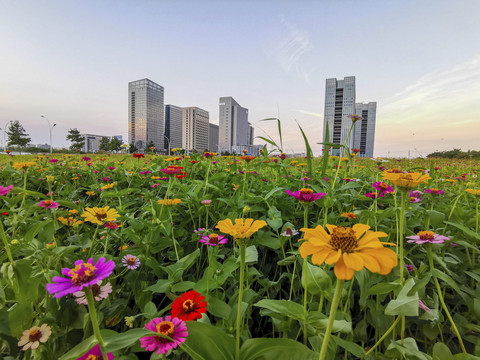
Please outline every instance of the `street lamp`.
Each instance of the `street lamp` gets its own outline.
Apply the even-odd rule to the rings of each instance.
[[[10,120],[5,124],[4,129],[4,152],[6,152],[7,143],[6,142],[6,132],[8,124],[13,122],[13,120]]]
[[[168,143],[168,154],[170,157],[170,139],[165,135],[163,136],[167,139]]]
[[[53,124],[53,126],[51,126],[50,121],[43,115],[40,116],[45,119],[46,120],[47,120],[49,126],[50,142],[50,152],[51,154],[53,150],[52,143],[52,131],[54,126],[55,128],[56,124]]]

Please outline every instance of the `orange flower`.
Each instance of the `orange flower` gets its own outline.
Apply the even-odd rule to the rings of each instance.
[[[365,267],[371,272],[388,275],[398,262],[397,256],[394,251],[383,247],[386,245],[396,245],[391,243],[386,243],[380,242],[379,237],[387,237],[387,233],[369,231],[370,227],[364,224],[357,224],[352,227],[341,227],[327,224],[326,226],[330,234],[320,225],[313,229],[307,228],[302,228],[301,231],[305,233],[303,240],[307,240],[302,243],[299,249],[301,256],[306,257],[312,254],[312,263],[319,265],[325,263],[329,265],[335,264],[334,271],[337,278],[343,280],[351,280],[355,271],[360,271]]]
[[[357,215],[354,213],[350,212],[348,213],[342,213],[341,216],[344,217],[351,219],[353,219],[357,218]]]
[[[401,189],[405,191],[415,187],[422,183],[426,182],[428,180],[432,178],[428,175],[420,173],[400,173],[384,172],[382,175],[383,179],[388,180]]]
[[[235,224],[232,223],[231,219],[227,219],[219,221],[216,227],[220,231],[230,235],[239,243],[245,244],[248,243],[248,239],[261,228],[268,224],[263,220],[254,220],[250,218],[248,219],[235,219]]]

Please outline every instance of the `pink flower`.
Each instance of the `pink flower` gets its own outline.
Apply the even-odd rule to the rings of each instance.
[[[201,204],[209,206],[207,205],[210,205],[212,202],[212,200],[211,200],[205,199],[207,200],[203,200],[202,199]]]
[[[439,189],[433,188],[431,189],[427,189],[426,188],[425,193],[429,193],[433,195],[439,195],[444,193],[444,191]]]
[[[377,191],[383,195],[387,193],[393,193],[394,191],[394,189],[389,185],[384,182],[374,182],[372,185]]]
[[[170,337],[173,340],[157,336],[147,336],[140,338],[141,347],[145,348],[145,350],[154,352],[155,350],[157,354],[167,354],[172,349],[176,348],[182,343],[183,343],[188,335],[187,328],[184,322],[177,318],[173,318],[170,316],[166,316],[164,320],[162,317],[155,318],[145,325],[145,328],[159,334]]]
[[[89,157],[82,157],[82,160],[85,161],[89,161],[92,159]]]
[[[226,244],[228,240],[225,236],[219,235],[214,233],[212,234],[202,236],[199,242],[201,242],[207,245],[213,246],[222,245]]]
[[[140,261],[136,256],[128,254],[129,255],[125,255],[122,259],[123,266],[129,268],[127,269],[133,270],[137,269],[140,265]]]
[[[112,287],[110,283],[109,282],[103,286],[100,286],[102,282],[101,280],[95,284],[91,286],[92,292],[94,297],[96,301],[100,301],[107,298],[112,291]],[[87,303],[86,296],[84,291],[79,291],[72,294],[77,298],[75,300],[78,304],[87,305]]]
[[[79,358],[75,359],[78,360],[86,360],[97,359],[102,360],[103,358],[99,345],[97,344],[85,354]],[[114,357],[112,353],[109,353],[107,354],[108,360],[110,360],[114,359]]]
[[[57,208],[59,204],[51,200],[42,200],[41,202],[37,204],[38,206],[43,207],[48,209],[51,208]]]
[[[115,167],[111,166],[112,167],[108,167],[109,170],[115,170]]]
[[[10,185],[6,187],[0,186],[0,196],[3,196],[7,194],[12,190],[14,186],[12,185]]]
[[[371,192],[370,193],[366,193],[365,196],[373,199],[381,197],[385,196],[384,195],[383,193]]]
[[[419,299],[418,302],[419,300],[419,308],[420,308],[426,312],[431,312],[433,311],[429,308]]]
[[[323,193],[313,193],[313,190],[308,188],[301,188],[303,189],[296,191],[294,194],[291,190],[286,190],[286,193],[295,198],[301,202],[305,203],[309,202],[313,202],[320,199],[327,194]]]
[[[420,231],[417,235],[411,236],[406,237],[406,238],[411,240],[406,241],[409,243],[424,244],[424,243],[439,244],[443,243],[446,240],[450,240],[450,238],[442,235],[436,234],[434,232],[430,231]]]
[[[52,163],[57,163],[58,161],[58,159],[50,159],[49,162]]]

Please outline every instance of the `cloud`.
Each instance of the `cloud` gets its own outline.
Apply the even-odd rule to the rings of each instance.
[[[324,117],[324,115],[320,113],[312,112],[304,110],[293,110],[299,112],[303,114],[310,115],[315,117],[322,118]]]

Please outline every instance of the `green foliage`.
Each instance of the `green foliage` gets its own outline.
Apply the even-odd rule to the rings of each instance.
[[[110,141],[108,137],[102,137],[101,141],[100,142],[99,149],[102,151],[106,151],[110,150]]]
[[[16,146],[25,147],[31,140],[31,139],[21,124],[18,120],[14,120],[10,125],[6,133],[8,137],[8,146]]]
[[[75,151],[77,150],[81,150],[83,147],[85,143],[85,139],[82,135],[81,137],[80,131],[76,128],[71,128],[73,129],[69,129],[66,139],[72,143],[70,147],[70,149]]]

